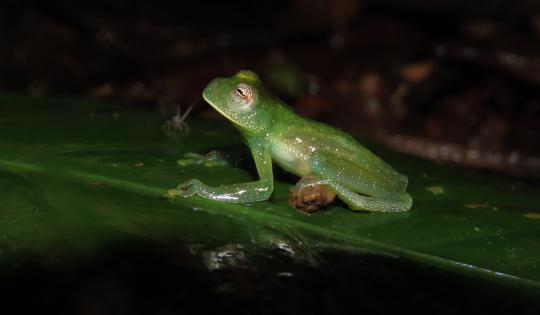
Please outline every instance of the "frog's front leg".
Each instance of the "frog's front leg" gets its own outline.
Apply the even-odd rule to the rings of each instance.
[[[248,145],[253,156],[258,174],[260,178],[258,181],[213,187],[207,186],[197,179],[193,179],[179,185],[176,189],[169,192],[172,195],[186,197],[197,195],[209,199],[235,203],[247,203],[261,201],[269,199],[273,190],[273,179],[271,155],[268,145],[256,140],[248,140]]]

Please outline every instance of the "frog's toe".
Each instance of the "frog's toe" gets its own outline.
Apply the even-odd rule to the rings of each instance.
[[[177,186],[177,187],[174,191],[174,195],[184,197],[190,197],[197,193],[201,186],[201,182],[200,181],[196,179],[192,179]]]
[[[163,195],[163,197],[170,198],[174,198],[179,195],[178,194],[178,193],[176,189],[170,189],[168,190],[167,190],[166,194]]]

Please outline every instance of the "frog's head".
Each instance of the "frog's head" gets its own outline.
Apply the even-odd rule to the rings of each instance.
[[[237,126],[252,133],[258,133],[263,131],[270,123],[271,110],[269,102],[265,101],[272,97],[263,90],[263,88],[260,80],[256,74],[250,71],[242,70],[232,77],[222,78],[216,78],[210,82],[203,92],[203,98],[214,108]]]

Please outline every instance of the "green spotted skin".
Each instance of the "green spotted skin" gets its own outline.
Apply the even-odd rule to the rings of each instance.
[[[387,212],[400,212],[409,210],[412,206],[412,199],[406,191],[408,181],[406,176],[399,173],[356,141],[353,137],[335,128],[297,115],[293,110],[278,99],[266,92],[259,79],[253,72],[244,70],[229,78],[217,78],[210,82],[203,92],[203,98],[214,108],[233,123],[242,134],[252,153],[260,179],[252,182],[224,186],[210,187],[195,179],[183,183],[174,190],[175,195],[189,197],[196,194],[205,198],[227,202],[246,203],[266,200],[270,198],[273,188],[272,161],[287,171],[301,177],[310,176],[316,178],[317,182],[328,187],[345,203],[353,210],[361,210]]]

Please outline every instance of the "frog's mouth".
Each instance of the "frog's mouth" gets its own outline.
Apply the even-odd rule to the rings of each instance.
[[[206,93],[203,93],[203,98],[209,105],[223,116],[233,123],[238,126],[240,126],[240,125],[234,118],[229,115],[213,102],[208,98]]]

